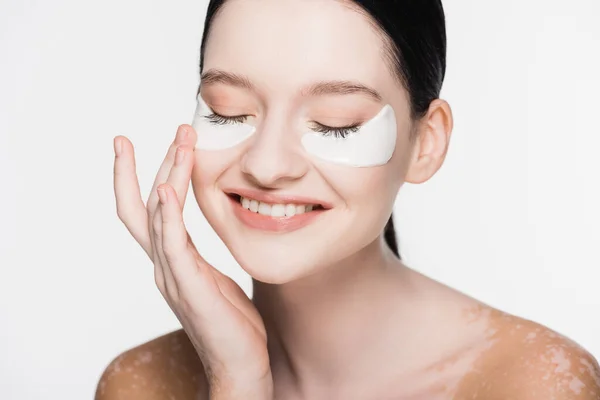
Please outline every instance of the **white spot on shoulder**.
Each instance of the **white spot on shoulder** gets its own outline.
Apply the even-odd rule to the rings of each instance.
[[[120,355],[120,356],[116,358],[113,364],[112,369],[113,372],[117,373],[121,371],[121,361],[123,360],[124,356],[125,355]]]
[[[531,341],[536,338],[537,334],[535,332],[531,332],[526,336],[526,340]]]
[[[574,393],[579,394],[580,394],[583,387],[585,387],[585,385],[581,380],[576,377],[574,377],[571,381],[569,385],[570,388]]]
[[[138,356],[138,360],[142,363],[146,364],[151,362],[153,357],[152,353],[149,351],[147,351],[142,353]]]
[[[591,362],[589,362],[586,358],[582,357],[580,359],[581,364],[587,368],[588,372],[598,386],[600,387],[600,371],[599,371],[593,366]]]
[[[563,348],[553,348],[549,351],[552,353],[552,357],[551,362],[557,365],[555,371],[557,373],[564,373],[570,371],[571,363],[567,357]]]

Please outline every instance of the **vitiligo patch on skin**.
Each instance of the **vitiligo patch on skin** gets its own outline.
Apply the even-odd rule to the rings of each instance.
[[[197,134],[196,148],[204,150],[221,150],[233,147],[241,143],[247,139],[256,131],[255,127],[244,123],[230,123],[216,124],[211,122],[207,117],[212,114],[212,111],[202,98],[200,94],[197,95],[197,105],[193,119],[192,126]]]
[[[208,398],[206,394],[208,389],[203,373],[204,369],[193,346],[184,331],[176,331],[158,338],[125,352],[111,362],[105,371],[98,385],[96,394],[97,398],[124,399],[152,398],[169,399],[197,398],[202,399]]]
[[[600,398],[600,367],[591,355],[587,354],[578,344],[543,326],[482,306],[478,305],[451,312],[462,314],[462,319],[453,315],[443,323],[449,313],[444,313],[438,328],[444,327],[444,335],[439,335],[439,329],[427,336],[419,336],[424,342],[445,341],[446,350],[440,353],[441,347],[428,354],[427,346],[404,354],[410,359],[423,360],[412,369],[395,371],[386,366],[389,375],[381,374],[381,381],[374,385],[381,390],[373,398],[393,398],[439,400],[454,400],[521,399],[557,399],[588,400]],[[184,331],[177,331],[149,342],[118,357],[107,369],[96,393],[117,393],[115,399],[146,398],[208,398],[208,385],[203,367],[192,344]],[[392,344],[388,343],[382,346],[392,361],[397,354]],[[352,395],[335,398],[359,398],[356,391],[350,391]],[[457,338],[461,338],[460,346],[456,348]]]
[[[386,164],[392,157],[396,145],[397,127],[394,111],[390,105],[385,105],[377,115],[343,139],[333,136],[326,136],[317,132],[310,132],[303,135],[302,144],[306,151],[312,155],[326,161],[339,164],[356,167],[368,167]]]
[[[462,318],[463,328],[459,328],[453,333],[448,332],[447,335],[459,335],[464,341],[463,345],[449,354],[427,369],[431,386],[434,390],[427,392],[427,399],[436,400],[445,400],[457,398],[462,398],[459,392],[463,383],[463,379],[478,370],[478,365],[485,356],[494,346],[498,340],[497,335],[498,329],[493,325],[492,313],[490,309],[478,306],[474,306],[460,311]],[[458,341],[458,337],[454,336],[451,341]]]
[[[575,342],[539,324],[494,310],[490,317],[490,327],[493,327],[495,343],[464,378],[461,384],[459,399],[479,399],[498,398],[499,393],[507,398],[513,396],[520,398],[542,399],[562,398],[587,400],[600,398],[600,367],[591,355]]]

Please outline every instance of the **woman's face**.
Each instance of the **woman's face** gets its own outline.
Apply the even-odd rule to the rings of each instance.
[[[230,124],[244,123],[255,127],[255,132],[247,139],[232,147],[215,150],[196,149],[192,185],[198,203],[207,219],[244,270],[257,280],[270,283],[284,283],[315,272],[321,268],[345,260],[375,241],[382,232],[411,162],[409,104],[406,92],[397,82],[386,64],[382,40],[366,17],[342,1],[304,0],[229,0],[213,22],[205,49],[203,75],[209,78],[201,82],[201,96],[213,113],[227,117],[247,116],[226,121]],[[391,159],[381,165],[362,167],[338,163],[313,156],[302,144],[303,135],[329,127],[340,127],[371,121],[386,105],[392,106],[396,122],[396,143]],[[264,200],[265,204],[285,204],[288,211],[296,206],[296,216],[275,217],[246,210],[236,194]],[[338,84],[320,86],[321,90],[310,92],[311,85],[330,82],[351,82],[350,89]],[[302,204],[319,204],[325,207],[300,214]],[[359,84],[379,93],[380,99],[362,90],[354,90]],[[232,76],[242,78],[245,84],[230,80]],[[265,214],[274,209],[263,205]]]

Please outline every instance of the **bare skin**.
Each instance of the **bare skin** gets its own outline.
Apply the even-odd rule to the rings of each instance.
[[[213,152],[195,148],[198,133],[183,124],[157,175],[149,200],[144,204],[139,193],[132,144],[123,136],[116,141],[115,182],[117,214],[154,263],[156,284],[184,328],[123,353],[108,366],[98,385],[96,400],[135,399],[209,399],[213,400],[252,399],[429,399],[597,399],[600,393],[597,363],[588,353],[567,339],[539,325],[500,312],[420,274],[397,260],[380,235],[393,207],[398,191],[405,182],[417,184],[429,180],[444,163],[453,123],[449,105],[439,98],[432,101],[425,116],[415,122],[409,118],[409,98],[382,58],[383,42],[369,21],[342,1],[229,0],[214,21],[207,44],[200,92],[215,113],[233,118],[242,115],[259,129],[253,138],[225,151]],[[373,117],[387,103],[394,109],[398,128],[395,152],[387,164],[373,168],[343,167],[310,157],[300,146],[300,136],[313,121],[338,128],[357,119],[361,124]],[[230,211],[233,203],[226,193],[231,187],[278,195],[308,196],[333,206],[312,223],[297,231],[274,235],[246,226]],[[186,232],[181,213],[190,181],[202,212],[243,269],[255,279],[251,302],[235,283],[201,258]],[[324,88],[339,88],[340,80],[374,88],[381,100],[345,90],[306,95],[316,82],[330,82]],[[168,192],[168,202],[156,193],[161,188]],[[277,21],[277,36],[271,30]],[[176,150],[184,157],[177,161]]]
[[[273,369],[275,388],[275,399],[426,399],[430,400],[495,399],[598,399],[600,395],[600,368],[593,356],[571,340],[537,323],[510,315],[485,305],[454,290],[431,280],[407,268],[412,279],[435,300],[425,306],[432,311],[422,324],[432,327],[430,338],[425,338],[414,352],[415,357],[402,359],[391,354],[382,371],[399,371],[388,375],[368,392],[332,392],[325,389],[322,393],[301,394],[295,387],[278,378],[277,370]],[[185,332],[177,330],[127,351],[113,360],[103,374],[96,392],[96,400],[143,399],[153,400],[172,399],[209,400],[208,386],[203,366]]]

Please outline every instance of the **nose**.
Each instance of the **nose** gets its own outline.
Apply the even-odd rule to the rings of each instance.
[[[286,124],[280,123],[268,125],[265,123],[260,131],[255,132],[253,141],[241,159],[241,171],[258,186],[270,188],[278,188],[291,181],[295,181],[305,175],[308,170],[308,164],[299,150],[300,142]]]

